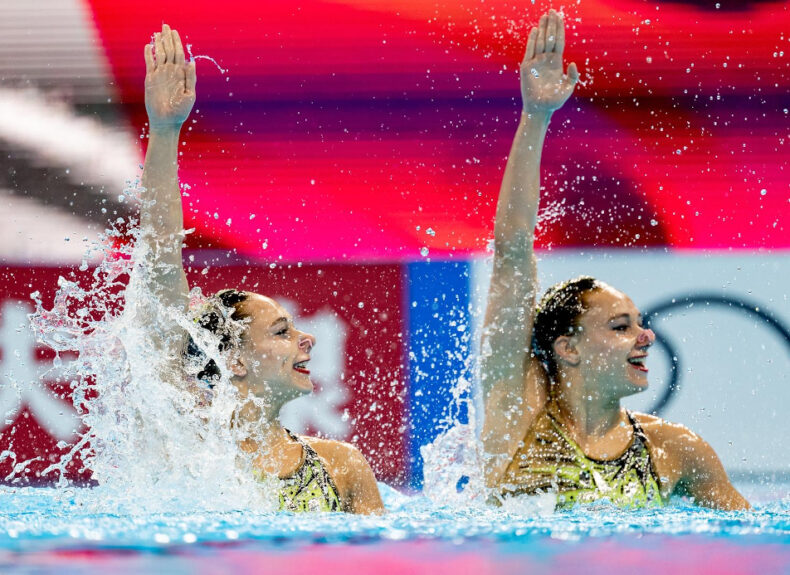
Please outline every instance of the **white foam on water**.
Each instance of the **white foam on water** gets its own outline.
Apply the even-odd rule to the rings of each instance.
[[[197,305],[186,313],[163,305],[149,289],[148,275],[154,272],[153,258],[145,242],[138,242],[141,232],[136,222],[118,222],[103,234],[91,250],[100,253],[100,261],[88,286],[60,277],[52,308],[46,309],[38,292],[32,294],[36,307],[30,321],[38,340],[56,351],[55,365],[60,367],[71,387],[73,404],[87,431],[68,453],[48,467],[43,474],[58,477],[58,486],[67,487],[66,468],[78,453],[99,487],[85,490],[64,490],[89,508],[130,514],[185,509],[218,510],[254,508],[258,511],[274,510],[278,507],[276,479],[259,481],[253,478],[250,457],[243,454],[236,445],[251,431],[231,424],[242,401],[235,387],[231,385],[217,339],[196,323]],[[195,375],[204,361],[184,361],[183,357],[166,358],[158,345],[174,322],[183,327],[207,358],[214,359],[224,374],[211,390],[199,388]],[[205,300],[197,289],[190,296],[196,305]],[[62,362],[61,355],[77,353],[77,360]],[[120,225],[130,224],[131,232],[121,231]],[[140,196],[137,190],[127,190],[126,194]]]

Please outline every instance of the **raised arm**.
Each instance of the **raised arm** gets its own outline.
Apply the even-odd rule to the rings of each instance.
[[[183,47],[178,33],[163,24],[162,32],[155,35],[154,45],[145,45],[146,76],[145,81],[145,101],[149,122],[149,138],[142,179],[141,218],[141,241],[149,252],[146,261],[151,264],[145,277],[148,289],[161,304],[186,310],[189,289],[182,263],[183,222],[181,196],[178,181],[178,148],[181,126],[188,116],[195,101],[196,72],[194,63],[186,63]],[[185,334],[170,321],[170,331],[163,334],[162,343],[169,358],[181,353]]]
[[[576,64],[570,64],[567,75],[563,74],[564,26],[561,16],[553,10],[541,17],[539,25],[531,30],[521,70],[522,114],[507,163],[496,210],[494,263],[483,332],[481,362],[481,379],[485,405],[485,419],[482,435],[484,447],[489,459],[487,466],[487,481],[490,487],[498,483],[517,447],[547,397],[545,377],[538,363],[531,359],[530,350],[537,288],[536,263],[533,246],[539,201],[541,153],[551,114],[569,98],[578,79]]]

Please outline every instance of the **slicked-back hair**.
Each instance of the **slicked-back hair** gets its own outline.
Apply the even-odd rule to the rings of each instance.
[[[235,321],[241,321],[251,316],[243,310],[242,304],[251,296],[248,292],[232,289],[223,289],[212,296],[211,300],[196,320],[199,325],[219,338],[219,351],[227,351],[233,340],[233,332],[228,319]],[[198,380],[208,383],[210,387],[221,377],[221,372],[219,367],[213,359],[209,359],[203,368],[197,374]],[[205,357],[205,355],[190,336],[186,354],[193,357]]]
[[[579,326],[579,318],[587,308],[583,297],[591,292],[604,287],[603,283],[590,276],[581,276],[576,278],[556,284],[548,289],[538,304],[533,326],[532,349],[533,354],[540,360],[552,381],[556,379],[558,370],[557,363],[554,357],[553,344],[558,337],[577,333]]]

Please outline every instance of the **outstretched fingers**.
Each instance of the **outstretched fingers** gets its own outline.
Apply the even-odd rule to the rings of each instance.
[[[149,43],[144,46],[144,55],[146,67],[146,75],[151,74],[156,69],[156,65],[153,53],[153,46]]]
[[[536,42],[537,38],[538,30],[537,28],[532,28],[529,34],[524,59],[525,62],[530,60],[535,57]]]
[[[557,14],[557,20],[556,39],[554,48],[554,52],[562,56],[565,46],[565,34],[564,21],[561,15]]]
[[[546,36],[545,41],[545,50],[547,54],[555,51],[556,38],[558,23],[558,14],[552,9],[549,13],[547,20]]]
[[[578,81],[580,76],[577,67],[575,63],[570,63],[567,71],[567,75],[572,84],[575,85]]]
[[[157,32],[154,36],[154,53],[157,67],[161,66],[166,63],[166,55],[161,32]]]
[[[183,65],[185,62],[185,54],[182,42],[180,36],[176,30],[172,30],[171,33],[173,43],[175,63],[178,65]]]
[[[175,62],[175,50],[171,30],[167,24],[163,24],[162,31],[162,35],[163,43],[165,51],[166,60],[169,64]]]
[[[190,94],[195,93],[196,79],[196,66],[194,61],[189,63],[185,67],[185,84],[186,92]]]
[[[546,34],[548,22],[548,18],[545,13],[540,19],[538,27],[537,39],[536,40],[535,54],[536,56],[544,53],[546,46]]]

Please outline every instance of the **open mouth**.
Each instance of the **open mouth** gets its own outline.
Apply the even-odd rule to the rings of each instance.
[[[648,356],[642,356],[640,357],[636,357],[628,358],[628,362],[631,366],[640,371],[646,373],[648,372],[648,368],[645,366],[645,362]]]
[[[311,374],[310,373],[310,372],[307,368],[307,364],[309,360],[305,360],[305,361],[298,362],[293,365],[293,369],[300,373],[307,375]]]

